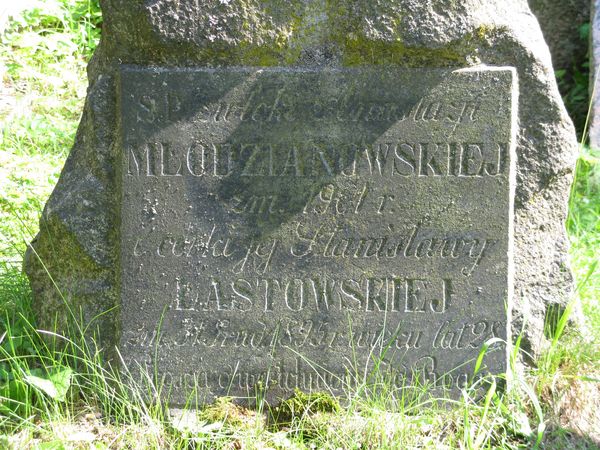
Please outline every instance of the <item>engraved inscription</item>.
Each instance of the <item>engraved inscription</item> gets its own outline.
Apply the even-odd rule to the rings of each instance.
[[[506,173],[509,145],[505,142],[478,143],[460,142],[410,142],[391,142],[371,144],[343,143],[297,143],[289,144],[241,143],[237,144],[194,142],[188,146],[170,142],[153,142],[129,147],[127,176],[171,177],[178,176],[205,177],[224,177],[235,175],[242,177],[331,177],[335,175],[346,177],[355,177],[363,175],[386,177],[425,177],[429,176],[478,177],[497,176]]]
[[[225,281],[220,279],[211,278],[207,289],[206,283],[196,287],[193,282],[176,277],[174,299],[170,307],[178,311],[246,311],[253,310],[269,312],[282,308],[295,312],[307,310],[326,311],[337,310],[344,311],[434,313],[444,313],[453,300],[452,279],[442,279],[438,280],[422,278],[414,279],[371,278],[338,280],[315,276],[307,279],[295,278],[285,280],[272,278],[256,279],[237,278]]]
[[[363,122],[367,123],[430,122],[441,122],[457,126],[461,124],[481,120],[481,101],[477,99],[468,100],[440,101],[421,99],[408,110],[405,105],[392,101],[376,101],[362,98],[349,92],[341,97],[333,95],[322,98],[313,98],[309,107],[303,110],[301,116],[295,106],[298,102],[295,92],[285,87],[276,86],[269,91],[262,85],[249,91],[241,101],[221,101],[206,103],[204,90],[198,89],[186,93],[186,102],[178,92],[170,92],[155,94],[142,94],[134,100],[137,120],[153,124],[157,122],[170,122],[179,118],[186,113],[192,115],[195,122],[212,124],[227,123],[261,122],[266,123],[292,123],[309,120],[328,120],[343,123]],[[271,100],[265,101],[269,96]]]
[[[140,348],[151,348],[158,345],[162,348],[172,350],[183,347],[202,348],[269,349],[292,346],[296,349],[313,348],[345,350],[354,349],[373,349],[382,345],[393,351],[416,351],[422,349],[451,351],[467,349],[478,350],[488,339],[503,336],[502,321],[482,320],[478,322],[466,322],[451,329],[449,322],[443,322],[433,337],[425,328],[413,329],[399,328],[395,329],[385,328],[383,324],[377,324],[371,329],[352,332],[340,330],[333,324],[311,320],[297,320],[289,319],[280,321],[274,326],[269,326],[263,320],[259,320],[256,327],[236,326],[229,319],[221,320],[194,321],[188,318],[183,320],[178,332],[171,336],[161,335],[156,330],[150,331],[144,329],[127,332],[124,338],[128,345]]]
[[[412,259],[416,260],[429,259],[456,260],[463,265],[461,272],[466,276],[470,275],[493,250],[498,241],[484,236],[467,237],[456,235],[435,235],[429,230],[424,230],[421,223],[404,230],[394,230],[394,223],[388,223],[387,228],[381,236],[357,236],[349,237],[344,234],[344,228],[339,224],[330,228],[322,224],[316,229],[309,224],[299,223],[293,228],[289,241],[289,247],[285,247],[280,239],[267,239],[259,243],[252,240],[243,242],[214,225],[209,231],[193,235],[167,235],[155,233],[149,237],[135,237],[132,254],[136,257],[180,258],[191,259],[196,258],[227,259],[233,262],[236,274],[255,268],[266,272],[276,252],[298,259],[313,259],[317,258],[338,260],[353,259],[370,259],[378,261],[392,259]]]
[[[273,68],[166,69],[122,67],[119,94],[121,139],[119,177],[122,202],[120,220],[120,353],[132,375],[163,380],[175,405],[185,405],[191,390],[201,403],[219,396],[253,397],[259,388],[270,402],[287,397],[295,388],[343,393],[353,372],[378,370],[398,388],[416,380],[450,394],[489,372],[498,374],[507,368],[507,341],[511,291],[512,192],[514,172],[516,74],[511,68],[438,69],[362,68],[345,69]],[[480,373],[473,377],[473,368],[483,344],[494,342],[486,354]]]

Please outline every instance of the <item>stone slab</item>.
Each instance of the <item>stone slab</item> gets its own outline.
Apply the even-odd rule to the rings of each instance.
[[[201,402],[223,395],[251,397],[267,385],[267,399],[283,398],[297,387],[307,391],[326,390],[340,393],[355,374],[373,366],[374,355],[384,355],[381,369],[399,386],[414,374],[437,387],[456,391],[469,377],[482,344],[492,337],[507,339],[512,285],[512,237],[516,74],[511,68],[481,68],[464,70],[367,68],[341,69],[173,69],[122,66],[118,92],[121,144],[121,321],[120,350],[128,367],[135,371],[141,367],[165,381],[174,404],[185,404],[188,391],[196,384]],[[506,347],[498,346],[485,357],[487,370],[497,374],[507,369]]]

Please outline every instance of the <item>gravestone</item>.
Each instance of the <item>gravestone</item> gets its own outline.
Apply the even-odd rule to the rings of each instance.
[[[410,0],[377,2],[154,0],[131,2],[104,1],[103,38],[89,67],[90,89],[75,145],[41,219],[41,230],[27,255],[26,266],[42,327],[67,326],[64,298],[81,316],[109,356],[116,347],[130,369],[157,372],[172,391],[174,403],[184,403],[186,389],[196,383],[204,400],[227,393],[251,397],[264,387],[270,399],[282,398],[294,388],[342,390],[348,368],[370,367],[371,356],[384,355],[382,367],[398,386],[416,374],[421,381],[456,391],[473,371],[473,360],[488,338],[506,340],[523,329],[523,345],[534,354],[542,347],[546,312],[567,302],[571,288],[564,223],[575,145],[574,129],[564,110],[552,74],[549,51],[524,0],[489,2],[437,0],[426,4]],[[487,373],[506,370],[506,348],[496,344],[485,360]]]
[[[172,400],[185,404],[185,394],[198,384],[200,396],[251,396],[260,382],[271,399],[287,396],[295,389],[343,391],[346,375],[360,370],[382,354],[386,370],[400,387],[418,366],[422,382],[455,390],[467,383],[482,345],[492,337],[506,340],[511,286],[513,104],[517,85],[512,69],[443,70],[425,69],[231,69],[193,70],[125,68],[120,73],[119,99],[122,147],[121,274],[122,354],[130,367],[144,366],[150,374],[154,367],[173,389]],[[505,346],[486,357],[488,368],[499,374],[507,370]]]

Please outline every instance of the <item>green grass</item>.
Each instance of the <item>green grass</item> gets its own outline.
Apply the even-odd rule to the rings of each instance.
[[[72,142],[86,93],[85,66],[99,38],[100,30],[97,26],[101,18],[97,2],[85,0],[56,0],[44,2],[43,9],[29,10],[12,20],[1,37],[0,56],[0,75],[2,83],[0,103],[0,119],[2,123],[0,139],[0,262],[17,263],[30,237],[37,229],[37,216],[56,181]]]
[[[577,164],[576,177],[571,196],[569,214],[567,225],[571,242],[571,262],[576,278],[580,283],[578,288],[580,297],[588,323],[596,341],[600,341],[600,269],[595,266],[600,261],[600,149],[592,149],[583,145]],[[588,274],[593,267],[597,268]]]
[[[74,137],[85,94],[85,65],[98,41],[101,18],[96,0],[46,0],[44,9],[28,11],[11,23],[0,39],[0,73],[3,82],[0,101],[0,359],[0,448],[290,448],[465,448],[595,448],[590,439],[574,431],[568,414],[584,416],[600,408],[598,381],[600,377],[600,270],[596,270],[600,246],[600,151],[583,147],[577,166],[577,177],[572,191],[568,224],[572,266],[578,283],[577,298],[581,300],[590,335],[581,337],[567,326],[568,311],[559,322],[550,345],[534,369],[521,374],[516,363],[510,373],[514,381],[507,390],[499,389],[502,377],[469,387],[460,399],[440,405],[426,385],[397,389],[377,371],[352,378],[340,403],[323,393],[299,393],[275,410],[260,402],[252,409],[241,408],[225,398],[200,412],[188,411],[173,420],[153,380],[137,383],[125,373],[112,371],[104,367],[97,350],[89,340],[82,339],[75,320],[72,341],[46,333],[42,339],[33,322],[30,289],[20,267],[27,242],[35,235],[40,211],[57,180]],[[576,118],[581,118],[581,80],[566,102],[577,105]],[[518,342],[513,360],[519,358]]]

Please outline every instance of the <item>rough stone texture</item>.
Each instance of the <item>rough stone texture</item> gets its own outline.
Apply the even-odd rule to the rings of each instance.
[[[533,13],[537,16],[545,38],[549,46],[554,67],[558,69],[569,69],[585,61],[588,50],[587,46],[582,44],[579,34],[579,30],[582,25],[590,21],[590,6],[595,0],[528,0]]]
[[[54,283],[75,311],[82,305],[86,321],[117,303],[119,280],[119,204],[117,193],[119,150],[116,80],[120,64],[184,67],[239,66],[261,66],[346,67],[382,65],[405,67],[464,67],[479,64],[516,67],[520,88],[517,140],[517,184],[515,200],[515,282],[513,333],[523,332],[528,351],[537,352],[543,343],[544,317],[551,306],[562,305],[570,298],[572,278],[567,263],[567,238],[563,225],[576,148],[575,130],[563,106],[554,79],[550,55],[537,21],[524,0],[479,1],[361,0],[351,2],[335,0],[300,1],[212,0],[103,0],[104,21],[102,41],[88,69],[90,88],[76,142],[57,186],[42,215],[40,232],[26,258],[26,270],[31,280],[41,327],[50,327],[58,313],[59,326],[68,316]],[[115,343],[115,312],[95,318],[108,350]],[[53,276],[53,282],[49,280],[45,267]],[[44,261],[45,269],[38,261],[36,254]]]
[[[303,390],[343,392],[345,375],[373,364],[373,355],[386,354],[381,368],[400,386],[417,370],[421,380],[455,392],[470,378],[482,344],[493,337],[506,341],[512,284],[513,159],[516,125],[516,75],[512,69],[402,69],[380,66],[373,68],[312,68],[176,70],[125,67],[121,72],[118,98],[122,147],[121,280],[121,354],[130,369],[146,364],[146,371],[169,381],[171,402],[182,405],[197,379],[200,398],[253,395],[258,383],[269,384],[268,399],[287,398],[297,386]],[[493,345],[485,359],[486,372],[505,373],[509,359],[505,346]]]

